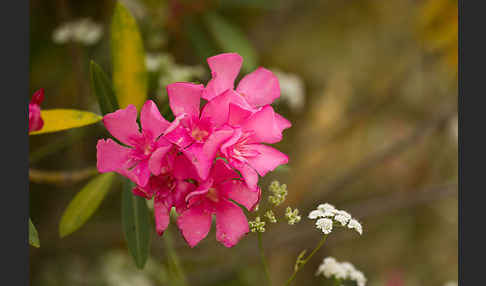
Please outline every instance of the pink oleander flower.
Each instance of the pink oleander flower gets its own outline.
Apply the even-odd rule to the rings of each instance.
[[[135,105],[129,105],[124,109],[120,109],[112,113],[106,114],[103,118],[103,122],[108,131],[117,139],[128,147],[123,146],[110,139],[102,139],[97,142],[97,168],[101,173],[114,171],[128,178],[137,184],[138,186],[145,187],[149,181],[150,175],[159,175],[161,172],[162,160],[172,146],[165,138],[161,136],[170,123],[163,118],[153,101],[148,100],[142,108],[140,115],[141,132],[137,123],[137,111]]]
[[[201,112],[200,108],[201,96],[204,89],[202,85],[181,82],[168,85],[167,88],[170,106],[176,118],[167,129],[165,133],[165,138],[178,147],[191,161],[194,165],[199,175],[202,179],[206,179],[217,153],[219,146],[233,133],[232,129],[223,126],[227,118],[222,117],[222,113],[209,102]]]
[[[145,187],[137,186],[131,191],[136,195],[149,199],[154,198],[154,212],[156,231],[161,236],[169,224],[170,218],[170,212],[173,206],[179,214],[186,210],[186,205],[185,198],[187,194],[195,190],[196,185],[186,180],[198,178],[194,169],[190,161],[183,155],[178,153],[176,149],[172,148],[163,159],[160,166],[161,167],[160,174],[155,176],[151,176],[148,183]]]
[[[203,93],[202,97],[207,100],[210,101],[225,93],[225,97],[218,100],[221,101],[236,104],[245,109],[256,111],[263,107],[272,103],[276,99],[280,97],[280,87],[277,76],[269,70],[261,67],[243,77],[234,90],[234,82],[242,66],[243,58],[239,55],[235,53],[224,53],[208,58],[207,60],[212,76]],[[280,132],[291,126],[290,122],[275,112],[276,129]],[[226,116],[228,112],[227,108],[220,111]]]
[[[177,222],[179,228],[190,247],[197,245],[210,231],[213,213],[216,217],[216,239],[227,247],[233,247],[249,230],[247,218],[240,207],[229,200],[232,200],[242,205],[250,211],[254,208],[260,197],[261,192],[259,188],[255,189],[248,188],[246,184],[238,179],[239,177],[238,173],[233,170],[222,160],[218,159],[215,163],[207,180],[201,182],[196,190],[187,195],[188,209],[179,216]]]
[[[259,112],[252,113],[234,104],[230,104],[229,124],[233,126],[234,130],[232,137],[223,143],[220,148],[222,156],[226,158],[231,166],[239,171],[247,184],[249,188],[256,188],[258,180],[258,175],[263,177],[270,171],[274,170],[277,166],[288,163],[288,156],[273,148],[260,143],[274,143],[282,140],[282,135],[276,128],[275,114],[270,106],[265,106]]]
[[[29,132],[37,131],[41,129],[42,128],[44,123],[42,118],[41,117],[41,110],[40,105],[44,99],[44,89],[42,88],[37,91],[33,95],[29,104]]]

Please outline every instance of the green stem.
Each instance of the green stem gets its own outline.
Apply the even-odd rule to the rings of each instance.
[[[163,236],[166,248],[167,248],[168,263],[168,267],[170,276],[173,283],[183,286],[188,285],[188,283],[181,265],[177,254],[175,251],[173,244],[173,239],[169,228],[167,228]]]
[[[262,241],[261,234],[260,232],[257,232],[258,244],[258,246],[261,258],[261,262],[262,262],[265,274],[266,277],[269,285],[271,285],[271,278],[268,265],[266,262],[265,254],[264,253]]]
[[[322,246],[325,242],[327,237],[327,235],[324,235],[318,244],[308,256],[304,259],[299,262],[298,261],[295,268],[294,266],[294,270],[292,275],[290,276],[285,285],[287,286],[291,284],[291,283],[295,278],[297,273],[313,256]]]

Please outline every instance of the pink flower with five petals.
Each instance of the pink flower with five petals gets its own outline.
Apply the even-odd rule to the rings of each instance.
[[[242,205],[249,210],[253,210],[259,199],[261,192],[259,188],[255,189],[250,189],[244,182],[240,181],[238,173],[233,170],[222,160],[216,160],[209,176],[207,180],[201,182],[196,190],[187,195],[188,209],[179,216],[177,222],[180,231],[191,248],[197,245],[201,240],[207,236],[211,227],[212,215],[216,215],[216,239],[227,247],[233,247],[243,236],[249,232],[248,222],[244,213],[240,207],[230,200],[232,200]]]
[[[151,174],[158,175],[161,171],[161,161],[172,146],[162,135],[169,125],[169,122],[162,117],[157,107],[153,101],[149,100],[143,106],[140,114],[141,132],[137,123],[137,111],[135,105],[129,105],[124,109],[120,109],[112,113],[106,114],[103,118],[103,122],[108,131],[118,140],[129,147],[122,146],[111,139],[102,139],[97,142],[97,168],[101,173],[114,171],[130,179],[138,185],[143,187],[147,185]]]
[[[221,118],[221,113],[216,109],[207,109],[209,103],[200,112],[200,105],[201,97],[204,87],[201,85],[180,82],[171,84],[167,86],[170,106],[174,115],[176,118],[167,129],[165,133],[165,138],[178,147],[191,161],[194,165],[200,177],[205,180],[208,177],[210,169],[218,151],[219,146],[230,137],[233,132],[231,128],[224,127],[225,118]]]
[[[220,118],[228,118],[230,103],[234,104],[253,113],[258,111],[265,107],[270,105],[276,99],[280,97],[280,86],[277,77],[270,70],[260,67],[243,77],[234,90],[234,82],[242,66],[243,58],[239,55],[235,53],[224,53],[206,59],[211,70],[212,78],[207,85],[203,93],[202,97],[207,100],[219,110]],[[291,123],[279,114],[274,112],[272,120],[276,122],[269,131],[281,133],[286,129],[291,127]]]

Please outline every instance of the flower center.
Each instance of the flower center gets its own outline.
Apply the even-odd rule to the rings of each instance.
[[[203,141],[208,138],[209,133],[208,131],[200,129],[199,126],[197,126],[192,130],[191,135],[191,136],[194,140],[199,141]]]
[[[218,202],[219,200],[219,198],[217,190],[214,188],[210,188],[206,195],[207,198],[214,202]]]

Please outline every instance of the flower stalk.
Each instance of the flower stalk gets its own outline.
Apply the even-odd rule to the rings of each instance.
[[[327,234],[322,237],[322,238],[317,245],[309,255],[304,259],[303,259],[299,256],[297,259],[292,275],[289,278],[285,284],[285,286],[291,285],[292,281],[295,279],[296,275],[301,268],[311,259],[318,250],[322,247],[326,240],[328,235]]]
[[[263,266],[265,275],[269,285],[271,286],[271,278],[268,265],[266,261],[265,253],[264,252],[261,234],[261,232],[257,232],[258,246],[260,254],[261,261]]]

